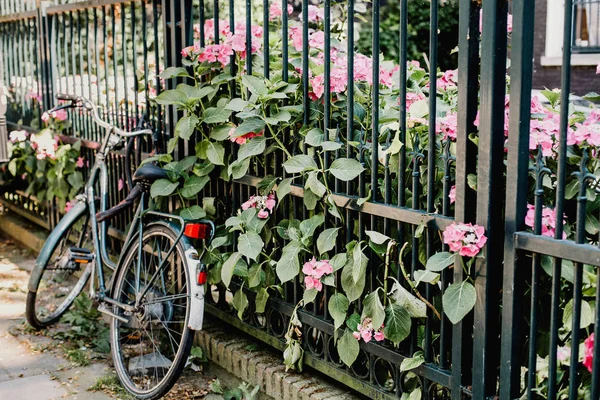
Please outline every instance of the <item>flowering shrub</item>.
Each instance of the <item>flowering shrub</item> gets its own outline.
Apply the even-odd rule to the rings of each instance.
[[[61,143],[55,132],[61,132],[70,126],[66,114],[59,111],[51,115],[45,114],[44,119],[49,127],[35,133],[30,133],[24,130],[11,131],[9,138],[9,161],[7,167],[8,174],[4,174],[5,180],[27,185],[25,190],[26,194],[34,195],[40,200],[56,200],[60,211],[68,211],[69,207],[68,200],[74,198],[84,185],[82,172],[78,170],[84,166],[84,159],[80,155],[81,141],[71,144]]]
[[[157,203],[167,196],[176,196],[180,216],[200,219],[217,212],[214,204],[190,205],[211,179],[238,180],[250,175],[265,175],[262,171],[277,171],[277,176],[267,175],[258,183],[256,192],[234,205],[240,209],[221,226],[206,256],[211,284],[222,284],[234,293],[231,305],[242,319],[247,312],[264,313],[268,298],[281,296],[288,281],[304,285],[303,296],[296,307],[326,307],[334,323],[337,350],[343,363],[351,365],[359,355],[358,337],[398,346],[410,333],[413,320],[427,317],[428,313],[440,318],[439,304],[450,321],[457,324],[472,310],[477,300],[471,268],[487,241],[483,226],[459,223],[448,225],[440,239],[431,235],[432,245],[449,248],[427,259],[425,248],[412,249],[418,264],[411,275],[404,270],[404,255],[392,258],[398,242],[410,239],[395,226],[387,236],[375,231],[362,232],[341,213],[332,182],[351,188],[360,176],[366,178],[364,198],[349,199],[360,206],[385,193],[417,210],[429,201],[427,190],[433,190],[433,212],[441,212],[445,202],[455,204],[454,169],[446,167],[456,156],[458,102],[457,71],[429,71],[416,61],[407,62],[407,129],[401,137],[398,120],[400,101],[398,65],[384,61],[373,77],[373,60],[364,54],[354,53],[353,75],[349,77],[344,32],[333,30],[330,54],[325,53],[322,9],[311,7],[309,14],[308,70],[302,71],[302,27],[290,20],[289,37],[280,37],[280,19],[284,11],[276,6],[270,10],[270,26],[253,27],[247,44],[244,22],[230,27],[227,21],[219,21],[218,40],[214,36],[215,21],[208,20],[204,28],[205,45],[195,44],[182,50],[184,67],[167,67],[160,77],[185,81],[156,97],[156,102],[181,112],[165,154],[158,154],[149,159],[163,165],[169,178],[155,181],[150,194]],[[559,93],[547,90],[532,99],[530,156],[532,169],[548,168],[551,172],[543,176],[542,234],[553,235],[557,226],[553,202],[556,197],[556,158],[559,136]],[[599,170],[597,156],[598,112],[594,109],[582,111],[573,107],[569,116],[567,199],[571,199],[578,194],[580,163],[591,172]],[[301,368],[302,325],[299,318],[292,316],[286,337],[285,366]],[[466,280],[447,285],[431,302],[418,293],[421,285],[437,285],[449,267],[464,268]],[[286,200],[293,186],[302,186],[306,219],[278,218],[292,208]],[[586,230],[591,240],[600,232],[595,194],[591,190]],[[264,31],[270,33],[270,75],[248,74],[250,61],[253,71],[262,71]],[[434,143],[429,147],[429,101],[435,87],[437,108]],[[173,154],[180,143],[194,138],[194,154],[175,162]],[[380,89],[377,135],[373,135],[372,92],[374,85]],[[429,149],[434,149],[433,181],[430,185],[421,160],[429,158]],[[288,79],[284,80],[280,56],[284,40],[289,49]],[[361,240],[343,240],[338,223],[346,223]],[[565,239],[572,238],[569,225],[575,220],[572,208],[565,208]],[[348,83],[354,88],[353,118],[348,117]],[[330,89],[327,93],[324,74],[326,58],[331,61]],[[324,129],[325,98],[331,101],[329,129]],[[508,135],[510,95],[506,95],[504,135]],[[303,106],[307,95],[310,125],[304,125]],[[400,150],[404,148],[406,172],[400,171]],[[477,176],[467,176],[470,187],[477,191]],[[533,228],[533,208],[523,223]],[[563,263],[566,276],[574,277],[573,268]],[[334,291],[325,305],[319,294]],[[478,132],[471,132],[470,140],[478,144]],[[425,223],[414,232],[417,237],[426,229]],[[401,282],[392,278],[391,270],[404,278]],[[375,267],[377,284],[369,280]],[[233,61],[239,73],[230,76]],[[542,268],[550,274],[546,261],[542,257]],[[308,93],[302,93],[302,83],[308,84]],[[594,284],[586,273],[590,291]],[[302,72],[308,76],[308,82],[302,82]],[[412,193],[413,184],[423,189]],[[480,127],[480,114],[473,123]]]

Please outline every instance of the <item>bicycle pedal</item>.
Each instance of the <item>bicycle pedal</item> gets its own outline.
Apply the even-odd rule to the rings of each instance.
[[[83,248],[69,247],[69,253],[68,257],[69,261],[78,264],[87,264],[93,261],[94,255],[90,250]]]

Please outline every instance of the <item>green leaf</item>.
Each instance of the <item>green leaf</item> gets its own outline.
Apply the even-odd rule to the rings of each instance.
[[[260,194],[264,195],[268,195],[270,193],[277,182],[279,178],[272,175],[267,175],[258,183],[257,188],[258,189]]]
[[[368,263],[368,258],[363,252],[360,243],[355,246],[353,250],[352,265],[352,276],[355,283],[359,280],[366,270]]]
[[[239,236],[238,243],[238,251],[243,255],[249,258],[249,259],[256,260],[263,248],[264,244],[260,236],[256,232],[250,231],[246,233]]]
[[[389,297],[392,302],[406,310],[412,317],[417,318],[426,318],[426,304],[412,294],[396,281],[393,286]]]
[[[176,77],[182,77],[191,78],[188,73],[186,69],[182,67],[167,67],[159,76],[163,79],[168,79]]]
[[[225,286],[229,287],[234,270],[237,262],[241,260],[242,256],[240,253],[236,252],[231,254],[224,263],[221,270],[221,278]]]
[[[245,176],[249,168],[250,162],[250,158],[247,158],[240,162],[236,160],[236,161],[229,165],[228,170],[229,175],[230,175],[235,179],[239,179]]]
[[[415,119],[422,118],[428,115],[429,114],[429,110],[428,101],[426,100],[420,100],[411,104],[409,108],[409,112],[411,117]]]
[[[475,174],[468,174],[467,179],[468,186],[472,189],[476,191],[477,191],[477,175]]]
[[[303,172],[307,170],[315,170],[319,168],[316,163],[312,157],[304,154],[293,156],[293,157],[286,161],[283,165],[287,173],[291,174]]]
[[[243,160],[252,156],[263,154],[266,148],[267,139],[263,136],[259,137],[255,137],[249,140],[244,144],[240,146],[238,154],[238,161]]]
[[[323,224],[325,219],[323,214],[317,214],[309,219],[305,220],[300,223],[300,230],[304,237],[308,237],[312,236],[317,228]]]
[[[328,309],[331,316],[333,317],[334,321],[335,330],[339,329],[344,323],[346,316],[348,310],[349,304],[348,298],[343,294],[338,292],[333,295],[330,299],[328,305]]]
[[[240,98],[233,98],[225,107],[226,109],[238,112],[242,111],[249,103],[246,101]]]
[[[348,298],[350,302],[354,302],[356,300],[361,297],[364,290],[365,284],[365,280],[366,268],[361,265],[358,276],[359,278],[356,282],[353,277],[353,263],[349,260],[342,270],[341,281],[342,279],[342,287]]]
[[[339,150],[342,146],[342,144],[338,142],[329,141],[325,141],[321,143],[321,146],[324,151],[332,151]]]
[[[590,305],[586,300],[582,300],[581,304],[580,325],[580,329],[584,329],[588,327],[594,323],[594,313]],[[573,323],[572,321],[574,313],[573,314],[574,303],[572,298],[564,307],[563,316],[563,324],[566,330],[571,332]]]
[[[305,185],[305,189],[311,190],[317,197],[322,198],[326,192],[326,188],[324,184],[319,180],[318,175],[318,171],[311,171],[308,175]]]
[[[454,254],[449,252],[439,252],[430,257],[427,261],[426,265],[426,269],[430,271],[437,272],[442,271],[446,268],[454,264],[456,258]]]
[[[213,87],[207,86],[199,88],[185,84],[178,84],[177,89],[182,91],[186,94],[188,98],[188,102],[191,101],[196,101],[200,100],[208,95],[213,93],[214,91]]]
[[[262,282],[262,278],[264,275],[264,273],[260,264],[253,264],[251,268],[249,269],[248,274],[248,286],[249,288],[253,288],[257,286]]]
[[[197,160],[197,156],[188,156],[183,159],[176,164],[175,170],[179,173],[183,172],[194,166]]]
[[[338,232],[340,228],[329,228],[320,233],[317,240],[317,249],[321,255],[331,250],[335,247]]]
[[[206,184],[210,179],[208,176],[199,176],[193,175],[186,180],[184,186],[181,190],[181,195],[186,198],[191,198],[198,194],[202,190]]]
[[[81,173],[82,172],[76,171],[71,174],[70,173],[67,179],[69,183],[75,190],[79,190],[84,184],[83,177]]]
[[[594,92],[590,92],[583,96],[583,99],[590,101],[595,103],[600,102],[600,96],[598,93]]]
[[[185,140],[189,140],[193,133],[197,125],[200,121],[196,115],[191,114],[187,116],[182,117],[178,122],[175,128],[175,134],[179,137]]]
[[[340,338],[337,343],[337,350],[340,358],[349,368],[354,362],[358,356],[360,349],[358,341],[353,335],[349,329],[345,329],[344,332]]]
[[[303,302],[304,306],[308,305],[308,304],[313,302],[316,297],[318,293],[318,291],[314,288],[307,290],[304,291],[303,296]]]
[[[364,170],[364,168],[361,163],[356,160],[352,159],[344,158],[339,158],[334,160],[329,169],[329,172],[337,178],[343,181],[349,181],[354,179],[360,175]]]
[[[225,124],[223,125],[213,126],[210,132],[210,138],[216,141],[223,141],[229,138],[229,133],[234,126],[233,124]]]
[[[197,205],[195,205],[185,208],[180,211],[180,216],[185,220],[195,220],[204,218],[206,215],[206,211],[205,213],[204,209]]]
[[[257,133],[262,132],[265,128],[265,123],[262,119],[258,118],[248,118],[237,127],[233,133],[233,137],[239,137],[251,132]]]
[[[246,295],[243,290],[242,288],[235,293],[232,303],[233,307],[239,312],[237,314],[239,319],[241,320],[244,312],[248,306],[248,300]]]
[[[235,78],[230,75],[222,72],[218,74],[211,80],[211,84],[215,85],[219,85],[220,84],[225,83]]]
[[[278,125],[282,122],[289,122],[291,118],[291,114],[287,111],[283,110],[275,114],[266,118],[265,119],[266,123],[270,125]]]
[[[228,121],[231,115],[232,111],[225,108],[219,107],[212,107],[205,110],[202,117],[202,122],[209,124],[224,123]]]
[[[264,313],[267,301],[269,297],[268,291],[264,288],[260,288],[260,289],[256,296],[255,305],[255,309],[256,313],[260,313],[258,314]]]
[[[296,241],[292,241],[283,248],[281,257],[276,266],[276,272],[278,277],[282,283],[292,280],[299,274],[300,266],[298,256],[302,248],[302,244]]]
[[[378,330],[384,322],[385,318],[385,311],[377,290],[369,294],[364,298],[363,303],[363,308],[361,318],[362,321],[367,317],[371,318],[372,322],[372,325],[375,330]]]
[[[303,203],[307,210],[311,211],[315,210],[316,206],[320,199],[312,190],[305,190],[304,192]]]
[[[155,99],[158,104],[163,105],[183,105],[187,102],[188,98],[187,94],[181,90],[177,89],[169,90],[164,91],[158,95]]]
[[[436,273],[426,270],[416,270],[414,273],[415,284],[417,285],[421,283],[422,282],[430,283],[431,284],[435,284],[439,281],[440,277],[440,274]]]
[[[422,351],[418,351],[410,358],[405,358],[402,362],[400,366],[400,371],[402,372],[410,370],[418,367],[424,363],[425,361],[424,356]]]
[[[316,147],[320,146],[324,141],[325,139],[324,134],[322,130],[318,128],[312,128],[306,135],[305,139],[305,143],[311,146]]]
[[[391,239],[391,238],[387,236],[376,231],[366,230],[365,232],[372,242],[378,245],[382,245],[383,244],[387,241]]]
[[[291,192],[291,188],[292,178],[286,178],[281,181],[278,185],[276,191],[277,195],[277,199],[280,201],[288,194]]]
[[[347,254],[345,253],[339,253],[334,256],[334,257],[330,259],[329,263],[332,267],[334,272],[344,267],[347,262]]]
[[[246,75],[242,75],[242,84],[252,93],[258,96],[266,95],[268,92],[268,90],[264,81],[264,80],[254,76],[244,74]]]
[[[221,143],[217,142],[209,142],[208,147],[207,145],[206,151],[207,157],[209,161],[217,165],[224,165],[224,160],[225,152],[224,148]]]
[[[406,338],[410,333],[412,322],[409,313],[402,307],[392,303],[389,303],[385,311],[384,334],[387,339],[393,342],[395,346],[396,346]]]
[[[176,189],[180,184],[177,182],[172,182],[167,179],[159,179],[152,184],[150,193],[152,198],[159,196],[165,197],[171,195]]]
[[[446,289],[442,297],[442,302],[445,313],[450,321],[455,324],[461,321],[473,308],[476,302],[476,291],[472,284],[466,281],[454,283]]]
[[[360,315],[355,312],[347,318],[346,323],[347,327],[353,332],[358,331],[358,326],[361,322]]]

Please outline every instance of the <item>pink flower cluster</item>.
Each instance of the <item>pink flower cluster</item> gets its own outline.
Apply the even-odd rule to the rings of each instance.
[[[202,48],[198,42],[181,50],[182,56],[188,58],[197,58],[200,63],[206,62],[211,63],[219,62],[223,68],[229,64],[231,56],[236,53],[243,59],[246,55],[246,25],[242,22],[236,24],[234,32],[230,32],[230,27],[228,22],[223,20],[219,21],[220,43],[214,45],[214,19],[205,20],[204,30],[205,40],[208,43]],[[252,37],[251,50],[253,54],[261,48],[261,40],[263,33],[263,28],[259,26],[251,26],[251,33]],[[194,29],[199,32],[200,27],[198,26]]]
[[[254,208],[259,210],[257,216],[261,219],[265,219],[269,217],[276,205],[276,202],[274,194],[270,194],[267,196],[256,196],[252,195],[247,201],[242,204],[242,210],[246,210],[250,208]]]
[[[50,131],[46,129],[35,135],[33,133],[30,137],[31,147],[36,151],[36,158],[41,161],[47,157],[53,159],[56,157],[56,151],[58,148],[58,144],[57,140],[53,137]]]
[[[594,333],[592,333],[584,342],[584,349],[585,347],[584,353],[583,364],[589,371],[591,374],[593,367],[594,344]]]
[[[438,78],[436,82],[436,87],[442,90],[446,90],[457,87],[458,79],[458,70],[448,70],[443,73],[442,77]]]
[[[275,0],[270,6],[269,11],[269,20],[272,21],[282,17],[283,13],[282,9],[282,5],[280,1]],[[287,6],[287,11],[288,15],[291,15],[293,11],[293,6],[289,4]]]
[[[445,140],[449,138],[452,140],[456,140],[457,134],[457,113],[450,113],[445,116],[441,118],[436,121],[436,130],[437,134],[442,135],[442,140]]]
[[[448,196],[450,201],[450,204],[455,203],[456,195],[456,187],[454,184],[450,189]]]
[[[14,143],[21,142],[25,141],[26,140],[28,136],[28,132],[24,130],[15,130],[17,131],[12,131],[10,134],[10,141]]]
[[[83,168],[84,166],[84,158],[82,157],[78,157],[78,158],[76,162],[76,167],[79,168]]]
[[[68,117],[66,110],[62,109],[61,110],[53,111],[52,113],[44,112],[41,118],[43,122],[47,123],[48,122],[50,118],[52,118],[57,121],[65,121]]]
[[[259,137],[264,135],[264,130],[260,132],[250,132],[245,134],[241,136],[235,137],[234,134],[236,127],[232,127],[228,135],[230,139],[231,142],[234,142],[240,145],[244,144],[249,140],[255,137]]]
[[[302,271],[305,275],[304,281],[307,291],[314,288],[318,291],[322,291],[323,285],[321,279],[325,275],[333,273],[333,267],[329,264],[329,260],[325,260],[317,261],[314,256],[310,261],[305,263],[303,267]]]
[[[553,237],[555,236],[556,220],[556,213],[554,209],[547,207],[542,207],[542,216],[541,227],[543,236]],[[535,206],[531,204],[528,204],[528,211],[525,218],[525,224],[530,227],[533,228],[535,224]],[[563,239],[566,239],[567,236],[565,232],[563,232]],[[566,224],[566,219],[564,215],[563,219]]]
[[[362,338],[364,342],[370,342],[374,337],[376,341],[382,341],[386,338],[383,331],[384,327],[383,323],[376,331],[373,327],[371,318],[365,317],[357,327],[358,331],[353,332],[353,336],[358,340]]]
[[[75,204],[75,202],[67,201],[64,209],[65,213],[67,213],[72,209]]]
[[[324,9],[318,7],[313,5],[308,5],[308,18],[309,22],[313,22],[317,23],[324,20]],[[302,15],[300,15],[301,19]]]
[[[451,252],[457,252],[462,256],[473,257],[478,254],[487,241],[487,237],[484,235],[485,231],[482,226],[462,223],[459,224],[453,223],[446,228],[443,233],[444,243],[448,244]]]

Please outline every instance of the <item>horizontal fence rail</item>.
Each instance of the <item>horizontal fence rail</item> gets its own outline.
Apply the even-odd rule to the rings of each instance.
[[[600,346],[595,345],[593,369],[563,359],[580,360],[579,346],[600,324],[600,291],[596,288],[600,273],[600,199],[597,188],[597,148],[570,137],[591,117],[569,114],[570,54],[594,47],[593,1],[566,1],[562,93],[548,105],[539,105],[532,95],[534,5],[524,0],[514,0],[511,6],[500,0],[443,2],[437,1],[402,0],[396,5],[352,1],[312,3],[279,1],[101,0],[46,2],[0,0],[0,49],[4,61],[3,82],[8,91],[8,131],[43,129],[44,110],[53,107],[57,92],[84,96],[101,105],[103,119],[129,130],[145,124],[155,130],[154,142],[132,142],[133,160],[126,159],[127,148],[116,152],[110,157],[110,204],[123,200],[128,191],[127,175],[147,156],[171,151],[176,161],[198,154],[212,133],[207,122],[185,140],[179,140],[178,122],[191,114],[156,98],[166,90],[224,80],[217,95],[248,102],[258,95],[241,83],[249,76],[268,79],[273,85],[294,86],[281,99],[274,98],[263,118],[273,118],[287,106],[294,121],[281,135],[281,149],[268,150],[245,165],[240,175],[227,180],[214,171],[200,193],[188,202],[202,207],[204,199],[213,199],[219,225],[235,214],[251,196],[259,196],[266,177],[292,178],[282,164],[300,153],[328,168],[339,158],[356,159],[365,170],[353,181],[330,177],[324,182],[333,195],[321,211],[307,181],[297,178],[273,213],[275,222],[306,219],[322,211],[326,215],[323,228],[340,228],[332,254],[343,252],[349,242],[369,240],[367,231],[377,231],[406,246],[406,253],[391,254],[394,269],[388,274],[410,290],[405,278],[424,268],[430,256],[449,249],[441,233],[455,222],[483,225],[489,240],[469,270],[458,263],[440,273],[439,284],[421,284],[423,299],[440,311],[439,319],[429,307],[424,318],[414,318],[409,336],[396,347],[389,341],[360,343],[359,356],[349,368],[337,352],[334,319],[326,305],[341,287],[342,272],[335,273],[335,286],[325,286],[313,302],[298,311],[306,365],[328,375],[369,398],[400,398],[419,388],[424,399],[502,398],[578,398],[578,389],[594,400],[600,395]],[[206,310],[214,316],[280,350],[285,350],[287,329],[305,292],[301,281],[283,282],[281,292],[270,297],[264,313],[256,313],[256,294],[235,276],[229,288],[212,284]],[[4,187],[1,204],[46,228],[54,228],[65,208],[54,198],[36,198],[19,179]],[[104,134],[84,111],[70,110],[61,143],[76,143],[71,137],[80,138],[83,177]],[[445,315],[440,295],[452,284],[473,281],[478,300],[473,311],[455,325]],[[367,249],[366,293],[387,286],[388,273],[375,250]],[[133,213],[129,212],[111,221],[112,248],[118,253]],[[542,121],[554,123],[551,153],[532,142]],[[207,56],[209,49],[218,61],[196,78],[192,57]],[[312,129],[319,130],[332,149],[316,153],[307,136]],[[240,145],[228,139],[221,142],[230,168],[237,157]],[[249,297],[249,306],[240,316],[233,306],[233,295],[241,289]],[[424,361],[413,369],[404,370],[401,363],[419,353]],[[229,124],[236,127],[244,117],[230,112]],[[166,205],[175,211],[182,206],[180,199],[171,198]],[[180,75],[164,78],[170,67],[183,67]],[[389,44],[388,18],[398,21]],[[410,25],[422,17],[424,25]],[[449,49],[446,36],[453,36]]]

